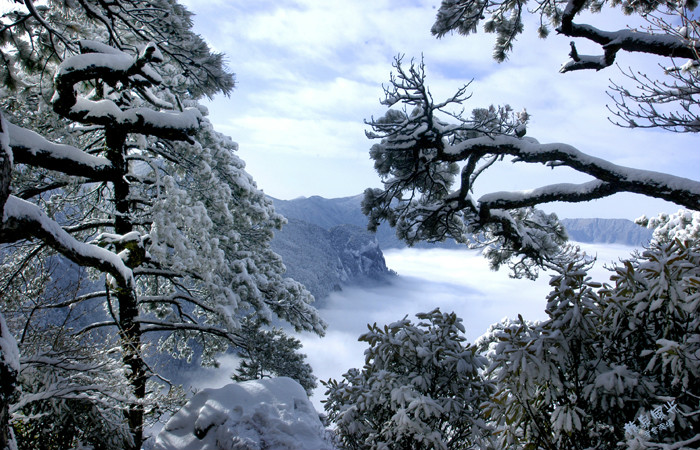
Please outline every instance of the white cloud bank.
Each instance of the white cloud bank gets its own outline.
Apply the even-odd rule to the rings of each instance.
[[[486,260],[477,251],[404,249],[386,251],[385,256],[388,266],[400,274],[390,285],[367,288],[347,288],[330,296],[320,312],[329,325],[327,335],[323,338],[305,334],[300,336],[306,354],[316,376],[321,380],[338,379],[350,368],[363,366],[366,343],[357,342],[358,337],[367,331],[367,324],[376,323],[380,325],[391,323],[407,315],[415,321],[415,313],[429,311],[438,307],[445,312],[455,312],[463,319],[468,341],[473,342],[487,331],[488,327],[506,317],[516,318],[518,314],[529,320],[545,319],[546,296],[550,291],[548,273],[543,273],[537,281],[510,279],[507,270],[491,271]],[[588,254],[598,256],[598,262],[591,273],[595,280],[606,281],[610,276],[603,266],[622,257],[628,257],[633,248],[616,245],[581,245]],[[319,411],[323,410],[324,389],[320,385],[311,400]]]

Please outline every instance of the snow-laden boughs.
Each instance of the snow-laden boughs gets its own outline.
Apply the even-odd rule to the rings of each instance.
[[[673,214],[669,214],[663,213],[656,217],[649,218],[643,216],[636,220],[638,224],[654,230],[653,239],[658,242],[669,242],[674,240],[678,240],[682,242],[700,242],[700,211],[680,210]]]
[[[206,299],[206,308],[197,302],[198,312],[203,314],[208,322],[232,331],[237,330],[244,315],[252,315],[265,323],[278,316],[298,329],[323,333],[323,322],[310,304],[313,300],[309,293],[297,283],[283,277],[284,267],[280,258],[268,248],[275,228],[282,226],[283,218],[274,212],[271,204],[244,169],[244,164],[234,153],[238,146],[229,138],[217,133],[206,120],[193,145],[175,143],[170,148],[157,150],[166,156],[157,166],[143,164],[148,157],[143,151],[136,160],[140,178],[152,181],[132,187],[130,198],[151,204],[143,213],[143,222],[148,224],[145,266],[135,272],[145,277],[158,275],[163,268],[185,275],[189,281],[179,282]],[[149,291],[141,301],[158,310],[162,318],[166,307],[168,317],[150,325],[162,328],[167,320],[179,321],[172,306],[185,296],[176,288],[169,302],[161,287],[160,299]],[[156,282],[148,281],[145,286],[154,287]],[[193,330],[192,336],[199,335],[199,330]]]
[[[0,73],[8,88],[24,87],[20,71],[36,72],[47,68],[50,74],[53,70],[50,66],[66,57],[79,52],[79,41],[91,33],[90,39],[96,39],[120,50],[134,51],[139,49],[149,42],[155,43],[168,62],[168,70],[180,73],[172,86],[175,94],[194,97],[211,96],[219,92],[230,94],[234,84],[233,76],[223,64],[223,55],[212,52],[204,40],[192,31],[192,13],[174,0],[123,0],[107,3],[94,0],[79,0],[75,1],[53,0],[37,6],[30,0],[25,0],[23,5],[5,8],[3,16],[2,43],[13,43],[8,47],[2,46],[2,58],[6,63]]]
[[[570,59],[562,65],[560,72],[595,69],[600,70],[613,65],[619,52],[641,52],[668,58],[663,64],[666,69],[664,75],[657,78],[631,68],[621,73],[634,83],[632,88],[612,81],[614,122],[626,127],[660,128],[677,132],[699,132],[700,128],[698,77],[700,65],[700,28],[697,12],[698,0],[675,1],[583,0],[546,0],[520,1],[443,0],[432,29],[433,34],[440,37],[455,31],[464,35],[475,34],[481,24],[485,32],[497,34],[493,57],[501,63],[513,49],[515,40],[524,30],[527,13],[539,17],[539,37],[546,37],[554,27],[558,35],[584,39],[600,46],[602,54],[586,55],[578,53],[575,41],[571,41]],[[586,16],[590,12],[602,12],[606,6],[612,8],[619,7],[626,15],[639,15],[646,24],[637,27],[635,23],[621,23],[618,30],[610,31],[600,29],[588,24],[575,23],[575,19],[585,16],[587,20],[594,20],[593,16]]]
[[[497,387],[497,392],[485,405],[485,414],[494,422],[499,448],[521,448],[531,444],[550,449],[565,448],[607,448],[606,444],[622,436],[612,425],[624,415],[624,404],[630,397],[630,393],[604,382],[616,370],[603,363],[604,344],[600,342],[601,311],[599,297],[593,288],[601,286],[592,282],[586,274],[586,263],[579,261],[570,263],[554,276],[550,283],[554,289],[548,297],[547,310],[550,319],[537,323],[529,323],[522,319],[495,327],[481,340],[480,345],[486,349],[490,364],[487,374]]]
[[[12,189],[19,195],[2,201],[14,213],[0,228],[2,242],[12,242],[0,255],[11,263],[1,277],[5,286],[21,286],[13,281],[32,272],[27,269],[38,258],[46,256],[45,243],[81,264],[108,274],[102,287],[92,282],[88,293],[76,290],[73,296],[55,304],[54,314],[66,314],[78,307],[99,311],[87,321],[63,333],[97,341],[114,339],[124,378],[130,386],[130,395],[120,397],[131,439],[122,443],[128,448],[141,448],[145,416],[158,408],[148,380],[158,379],[158,368],[146,364],[147,343],[158,340],[160,349],[178,356],[192,357],[191,340],[201,343],[201,362],[208,363],[228,347],[246,344],[239,324],[247,316],[263,323],[281,319],[297,328],[322,334],[325,326],[310,303],[313,299],[301,285],[284,277],[284,265],[268,246],[275,230],[284,222],[245,171],[243,162],[235,156],[236,143],[214,131],[198,101],[202,96],[230,92],[234,80],[221,61],[191,29],[190,12],[170,0],[102,2],[80,0],[76,2],[51,1],[38,7],[31,0],[10,8],[2,17],[3,84],[0,101],[14,125],[9,125],[9,157],[16,156]],[[30,297],[15,295],[18,315],[31,311],[26,322],[41,321],[46,314],[33,311]],[[26,244],[13,242],[31,238],[39,242]],[[27,325],[16,328],[37,332],[37,328]],[[48,274],[35,272],[38,281]]]
[[[588,277],[586,263],[574,262],[562,267],[551,281],[553,290],[548,297],[547,311],[549,318],[542,322],[510,321],[494,326],[478,344],[489,360],[487,376],[496,386],[496,393],[484,405],[486,418],[496,430],[490,441],[496,448],[599,449],[637,448],[663,449],[670,448],[695,448],[700,440],[697,400],[700,395],[700,385],[697,381],[700,373],[700,324],[698,317],[700,302],[700,251],[696,243],[688,246],[677,241],[652,244],[651,248],[617,265],[608,286],[594,282]],[[672,400],[678,408],[664,417],[671,425],[662,429],[658,427],[661,415],[651,413]],[[638,418],[652,416],[651,424],[645,425]]]
[[[131,432],[124,420],[124,406],[133,401],[123,369],[116,352],[109,348],[96,348],[95,344],[82,339],[76,342],[62,341],[47,351],[46,343],[37,338],[35,342],[23,342],[23,351],[28,352],[32,347],[37,351],[30,356],[22,358],[21,384],[22,394],[19,400],[10,406],[14,417],[12,421],[20,450],[36,449],[40,444],[44,448],[71,448],[78,442],[98,448],[116,450],[124,448],[124,443],[132,442]],[[51,338],[61,341],[60,330],[47,326],[42,337],[46,339]]]
[[[316,377],[312,373],[312,367],[305,361],[306,355],[298,352],[302,347],[300,340],[286,334],[282,329],[277,328],[265,329],[259,322],[246,320],[242,327],[242,336],[245,341],[244,347],[237,352],[242,359],[231,378],[236,382],[277,377],[288,377],[298,382],[310,396],[317,385]]]
[[[700,413],[697,408],[700,395],[700,318],[700,249],[697,242],[683,243],[678,240],[654,244],[637,258],[617,267],[611,281],[615,283],[611,289],[603,291],[608,300],[605,314],[607,329],[615,331],[614,339],[617,344],[615,358],[642,375],[641,379],[653,386],[652,394],[642,400],[636,416],[649,412],[656,407],[674,399],[678,406],[678,412],[669,417],[673,424],[672,432],[652,436],[651,441],[669,444],[676,442],[700,442]],[[663,448],[663,445],[648,445],[652,448]]]
[[[346,449],[454,449],[471,448],[486,429],[479,407],[491,391],[490,384],[482,379],[480,372],[486,360],[476,353],[476,347],[465,342],[463,325],[454,313],[442,313],[437,309],[427,313],[416,314],[420,322],[414,324],[406,318],[381,328],[375,324],[369,327],[369,332],[360,337],[360,341],[367,342],[369,347],[365,352],[365,365],[362,370],[350,369],[340,382],[332,379],[322,383],[328,388],[325,408],[331,420],[336,424],[339,437]]]
[[[443,0],[431,32],[439,38],[454,31],[464,35],[475,34],[481,23],[485,32],[498,34],[493,57],[499,61],[505,60],[519,34],[524,30],[523,15],[529,13],[539,15],[540,26],[538,30],[540,37],[546,37],[553,26],[559,34],[576,38],[584,38],[600,45],[604,51],[604,55],[590,56],[578,55],[572,43],[572,60],[563,70],[600,69],[612,65],[618,51],[644,52],[669,57],[697,59],[694,42],[687,32],[698,26],[690,21],[685,27],[685,33],[678,32],[673,35],[665,35],[649,31],[635,30],[603,31],[592,26],[573,22],[576,16],[587,11],[600,12],[606,4],[611,7],[620,6],[624,13],[645,15],[656,13],[660,16],[666,13],[680,16],[687,11],[693,11],[697,6],[697,1],[693,0],[679,2],[669,1],[615,1],[605,2],[589,0],[533,0],[531,8],[526,1],[504,1],[488,2],[481,0]]]
[[[426,85],[423,63],[405,68],[398,57],[394,65],[396,71],[385,90],[383,104],[390,108],[383,117],[368,122],[372,129],[367,137],[381,141],[371,146],[370,155],[385,187],[366,190],[362,208],[369,218],[369,229],[376,229],[382,220],[395,227],[398,237],[410,244],[420,241],[438,241],[450,238],[472,247],[490,247],[486,254],[495,268],[509,261],[518,276],[535,276],[538,266],[566,260],[568,251],[561,248],[567,237],[555,215],[546,214],[535,208],[540,204],[557,201],[582,202],[609,196],[619,192],[631,192],[671,201],[695,209],[700,209],[700,182],[672,175],[620,166],[586,154],[569,145],[560,143],[542,144],[526,135],[527,112],[515,113],[508,107],[473,110],[470,119],[457,112],[467,98],[464,87],[444,102],[436,103]],[[579,184],[565,183],[551,184],[524,191],[503,191],[474,196],[480,177],[487,177],[492,166],[503,163],[536,163],[553,168],[566,167],[590,177],[592,181]]]

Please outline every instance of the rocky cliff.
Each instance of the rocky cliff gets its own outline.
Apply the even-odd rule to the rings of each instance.
[[[281,231],[277,232],[271,248],[282,257],[287,269],[286,275],[304,284],[317,299],[321,300],[333,291],[341,289],[343,285],[348,285],[380,281],[393,274],[387,267],[376,237],[356,225],[346,224],[332,226],[328,229],[296,218],[288,218],[288,223]]]

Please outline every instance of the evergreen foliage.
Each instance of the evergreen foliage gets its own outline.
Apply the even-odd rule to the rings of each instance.
[[[700,393],[700,247],[698,241],[653,242],[649,248],[614,266],[609,283],[594,282],[587,273],[591,262],[579,258],[561,266],[550,282],[552,289],[546,300],[547,321],[532,322],[520,317],[493,325],[475,345],[464,344],[458,318],[437,311],[417,316],[423,320],[416,326],[406,319],[381,328],[374,325],[359,339],[369,343],[364,369],[350,369],[341,381],[331,380],[323,383],[328,389],[327,412],[336,425],[341,442],[347,448],[465,448],[522,450],[537,449],[692,449],[700,443],[698,400]],[[457,430],[465,434],[450,434]]]
[[[374,323],[359,339],[370,346],[365,353],[366,362],[362,370],[350,369],[340,382],[332,379],[322,383],[328,389],[325,409],[330,420],[335,422],[342,446],[349,449],[452,449],[473,448],[485,426],[478,405],[486,399],[491,390],[491,384],[481,378],[480,371],[486,363],[485,358],[477,354],[476,347],[465,343],[462,321],[453,313],[443,313],[437,309],[430,312],[415,315],[420,321],[416,325],[406,318],[381,328]]]
[[[312,367],[305,362],[306,356],[298,351],[303,347],[299,340],[286,334],[281,328],[262,329],[260,323],[245,322],[242,328],[242,335],[246,343],[239,353],[242,359],[239,366],[231,377],[235,381],[244,381],[276,377],[289,377],[296,381],[306,390],[307,394],[311,395],[313,390],[317,385],[316,378],[312,373]]]
[[[2,148],[0,247],[3,313],[11,306],[13,332],[24,335],[19,348],[28,363],[20,373],[25,395],[16,405],[15,424],[27,446],[37,434],[52,432],[41,424],[52,421],[64,431],[37,439],[59,445],[76,445],[83,440],[97,442],[94,436],[110,433],[99,445],[141,449],[145,420],[163,411],[162,387],[150,385],[158,378],[157,367],[148,366],[146,356],[151,347],[178,357],[192,357],[191,341],[198,341],[205,364],[229,346],[246,346],[240,326],[246,316],[263,324],[278,318],[297,328],[323,334],[324,325],[310,304],[314,299],[301,285],[283,276],[285,267],[269,245],[274,231],[284,223],[235,155],[238,145],[212,128],[198,99],[232,91],[233,75],[224,67],[222,57],[210,51],[202,39],[191,31],[191,13],[171,0],[100,2],[90,1],[51,1],[39,7],[29,0],[7,9],[0,30],[3,84],[0,89]],[[54,281],[41,263],[55,251],[89,270],[89,276],[101,281],[56,297],[42,291]],[[99,311],[86,324],[67,319],[76,309]],[[62,312],[67,320],[52,330],[56,338],[46,342],[39,339]],[[79,413],[72,425],[60,419],[73,406]],[[76,341],[93,350],[86,354],[72,342]],[[30,285],[38,297],[20,291]],[[78,423],[86,428],[79,432],[68,429]],[[99,416],[100,407],[108,409],[109,418]]]

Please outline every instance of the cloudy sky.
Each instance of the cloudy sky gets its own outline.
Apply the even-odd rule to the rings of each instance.
[[[356,195],[368,187],[381,186],[367,154],[372,142],[365,137],[363,120],[383,115],[385,110],[379,103],[383,83],[387,83],[394,56],[405,53],[405,60],[425,58],[429,85],[435,99],[443,99],[471,80],[472,98],[464,105],[466,110],[496,104],[510,104],[516,111],[526,108],[532,117],[527,133],[541,142],[566,142],[588,153],[625,165],[666,172],[697,179],[700,166],[697,137],[664,132],[621,129],[608,122],[608,80],[626,81],[617,67],[598,72],[557,73],[560,66],[568,57],[569,39],[553,35],[544,41],[536,38],[534,21],[528,24],[508,62],[497,64],[491,58],[494,35],[431,37],[430,30],[440,0],[363,0],[345,1],[313,0],[187,0],[183,1],[195,15],[195,28],[215,50],[226,54],[229,67],[236,73],[237,88],[229,98],[217,97],[208,106],[217,129],[232,136],[240,145],[240,154],[260,186],[267,194],[284,199],[315,195],[334,197]],[[675,205],[631,195],[620,195],[586,205],[554,205],[548,208],[565,217],[633,217],[678,209]],[[532,166],[523,167],[507,164],[478,189],[477,194],[495,190],[536,188],[545,176],[548,182],[585,181],[584,177]],[[659,59],[621,53],[617,63],[649,73],[659,73]],[[623,28],[630,19],[609,16],[595,15],[590,23],[605,29]],[[599,53],[596,48],[580,41],[579,53]]]

